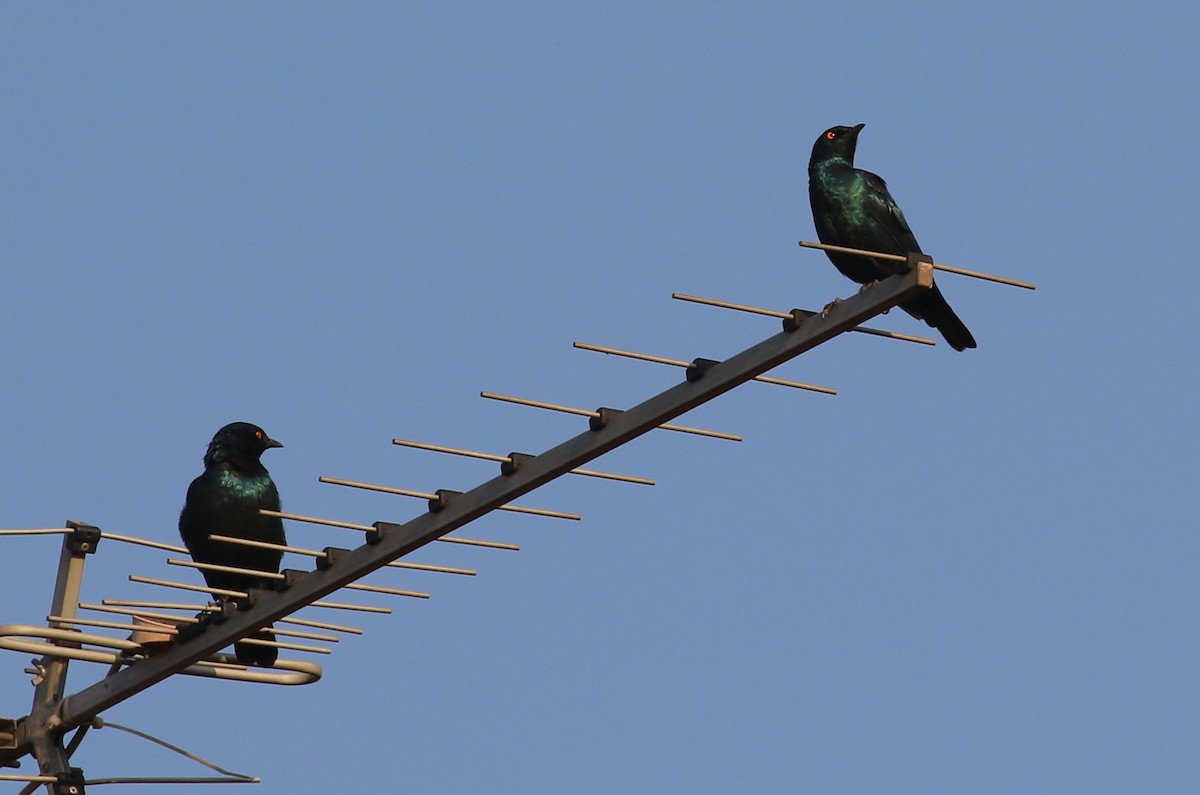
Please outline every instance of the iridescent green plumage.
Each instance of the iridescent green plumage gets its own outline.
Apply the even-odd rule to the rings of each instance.
[[[837,126],[824,131],[814,145],[809,165],[809,192],[815,227],[820,241],[827,244],[900,255],[922,252],[903,214],[880,176],[853,166],[858,135],[864,124],[853,127]],[[929,291],[900,305],[908,313],[940,331],[950,345],[959,351],[977,346],[973,336],[951,308],[935,283]],[[861,284],[867,284],[903,271],[906,263],[826,251],[829,258],[842,274]]]
[[[208,447],[204,460],[206,470],[191,483],[179,522],[180,535],[195,561],[275,573],[279,571],[282,552],[212,541],[210,535],[222,535],[278,544],[287,543],[281,519],[260,515],[260,509],[280,511],[279,493],[259,457],[266,449],[283,446],[269,437],[260,427],[247,423],[232,423],[219,430]],[[269,578],[245,574],[202,570],[208,587],[245,592],[253,588],[270,589],[273,584]],[[276,648],[237,643],[234,650],[241,663],[271,665],[277,658]]]

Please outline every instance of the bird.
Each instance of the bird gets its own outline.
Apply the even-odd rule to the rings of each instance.
[[[858,136],[865,124],[852,126],[834,126],[822,133],[814,144],[808,168],[810,202],[817,234],[821,243],[905,256],[922,251],[900,208],[890,193],[884,180],[876,174],[853,167]],[[977,347],[974,337],[947,302],[935,283],[930,289],[900,304],[902,309],[937,330],[956,351]],[[841,273],[855,282],[867,285],[905,270],[905,263],[827,251],[827,256]]]
[[[204,471],[190,483],[179,519],[180,536],[195,562],[222,565],[278,573],[282,556],[282,551],[211,541],[209,535],[223,535],[282,545],[287,543],[281,518],[260,515],[260,508],[279,512],[281,505],[278,490],[259,458],[266,450],[283,446],[258,426],[247,422],[233,422],[216,431],[203,458]],[[270,578],[202,569],[208,588],[247,591],[252,588],[271,588]],[[234,650],[239,663],[272,666],[278,658],[278,648],[237,642]],[[214,598],[220,601],[230,598],[214,592]],[[246,600],[235,599],[241,608]]]

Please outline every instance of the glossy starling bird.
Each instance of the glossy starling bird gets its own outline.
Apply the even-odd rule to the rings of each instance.
[[[835,126],[822,133],[814,144],[808,169],[810,201],[817,233],[821,243],[901,255],[921,250],[901,210],[889,192],[883,179],[878,175],[853,167],[857,138],[864,124],[852,127]],[[956,351],[977,347],[973,336],[951,308],[936,285],[918,297],[900,304],[902,309],[940,332]],[[843,275],[864,285],[904,271],[905,263],[826,251],[829,258]]]
[[[259,509],[280,510],[280,498],[275,485],[259,458],[264,451],[284,445],[272,439],[257,425],[236,421],[220,429],[213,438],[204,457],[205,471],[191,483],[179,521],[180,535],[195,561],[272,572],[279,572],[282,552],[211,541],[209,535],[223,535],[279,544],[286,543],[281,519],[259,515]],[[271,588],[271,580],[251,575],[202,570],[209,587],[245,591],[251,588]],[[240,643],[235,644],[236,658],[243,664],[273,665],[277,658],[277,648]],[[214,594],[218,600],[228,598]]]

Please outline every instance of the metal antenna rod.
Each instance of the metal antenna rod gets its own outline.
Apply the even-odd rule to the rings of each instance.
[[[240,610],[144,660],[140,660],[50,707],[61,728],[71,728],[92,720],[96,715],[264,626],[322,598],[401,557],[465,525],[714,398],[933,287],[933,270],[929,262],[920,262],[904,273],[894,275],[836,304],[823,315],[787,325],[785,330],[703,371],[697,379],[686,380],[625,411],[603,411],[589,421],[589,429],[527,461],[509,475],[502,474],[466,492],[430,505],[430,510],[403,524],[376,522],[368,543],[339,555],[326,568],[296,573],[285,581],[286,590],[259,593],[257,601],[248,609]],[[29,751],[31,719],[20,722],[14,747],[0,752],[0,760],[20,756]]]
[[[318,600],[312,602],[307,606],[317,607],[327,609],[333,609],[384,614],[390,614],[394,611],[388,607],[351,604]],[[281,618],[276,620],[285,620]]]
[[[572,346],[578,349],[596,352],[655,363],[686,368],[692,367],[696,364],[692,362],[597,345],[576,341]],[[826,394],[837,395],[837,390],[830,387],[813,385],[801,382],[760,375],[752,380],[771,384],[784,386]]]
[[[809,248],[900,262],[905,262],[909,259],[906,256],[807,241],[800,241],[799,246]],[[932,263],[933,269],[956,274],[1036,291],[1036,285],[1032,283],[985,273],[958,268],[938,263]]]
[[[187,554],[188,550],[182,546],[149,540],[128,536],[114,534],[105,532],[104,535],[105,538],[126,543],[148,547],[183,554]]]
[[[810,310],[795,309],[791,312],[785,312],[731,302],[680,293],[672,293],[673,299],[721,308],[783,319],[791,318],[795,311],[809,318],[820,313]],[[849,331],[933,346],[937,344],[934,339],[897,332],[888,331],[865,326],[859,326]]]
[[[126,622],[125,623],[90,619],[72,618],[51,615],[47,617],[47,621],[60,625],[77,625],[125,630],[127,631],[133,628],[133,624]],[[163,634],[178,635],[178,628],[159,627],[154,630]]]
[[[105,612],[174,622],[181,624],[190,624],[199,623],[200,619],[193,617],[159,613],[147,611],[147,607],[161,609],[180,609],[198,612],[212,612],[218,609],[212,605],[167,603],[132,600],[104,599],[101,605],[80,603],[79,609]],[[275,623],[289,624],[329,630],[359,635],[364,634],[364,629],[295,617],[288,617]]]
[[[282,581],[286,579],[285,575],[280,573],[215,564],[199,563],[194,561],[177,559],[168,559],[167,563],[171,565],[197,569],[203,571],[213,571],[253,576],[276,581]],[[431,598],[429,593],[379,586],[368,585],[356,583],[348,583],[342,587],[347,589],[426,599]]]
[[[81,610],[85,610],[103,612],[134,617],[141,617],[153,620],[168,621],[179,623],[198,623],[201,619],[193,617],[139,610],[122,606],[109,606],[114,603],[109,600],[105,600],[103,605],[81,603],[77,606]],[[124,627],[130,627],[127,623]],[[198,606],[197,609],[203,609]]]
[[[359,628],[307,619],[296,618],[294,616],[278,620],[277,623],[291,624],[301,626],[306,626],[351,634],[360,635],[364,635],[364,630]]]
[[[197,592],[243,599],[248,597],[248,593],[234,590],[214,588],[145,577],[131,574],[128,579],[134,582]],[[391,614],[391,608],[327,602],[313,602],[310,606],[367,612],[386,613]]]
[[[360,482],[322,476],[318,479],[322,483],[368,490],[397,495],[432,500],[438,499],[438,494]],[[577,521],[581,520],[581,515],[572,513],[509,504],[496,507],[499,510]]]
[[[144,610],[126,609],[136,607],[155,607],[163,609],[184,609],[196,611],[212,611],[217,608],[208,605],[188,604],[172,604],[129,600],[103,599],[101,605],[81,603],[78,608],[134,616],[142,616],[155,619],[169,620],[181,623],[199,623],[198,618],[165,614],[149,613]],[[291,616],[283,619],[279,619],[276,623],[297,625],[359,635],[364,634],[364,629]],[[386,613],[391,609],[383,608]]]
[[[81,603],[78,608],[94,611],[180,624],[194,624],[200,622],[197,618],[149,612],[117,607],[111,607]],[[92,620],[74,619],[68,620],[61,617],[51,616],[47,620],[62,623],[71,623],[128,630],[140,628],[132,623],[101,622]],[[340,638],[336,636],[291,630],[286,630],[275,627],[268,632],[275,635],[333,642],[340,642]],[[177,628],[167,627],[155,627],[153,631],[173,635],[178,633]],[[285,620],[278,623],[286,623]]]
[[[482,398],[506,402],[521,405],[589,417],[598,419],[601,415],[599,411],[593,411],[540,401],[488,392],[480,392]],[[669,424],[660,424],[657,428],[673,431],[733,441],[743,441],[743,437],[739,435],[684,426]]]
[[[246,599],[250,595],[243,591],[195,585],[131,574],[127,576],[129,581],[143,584],[147,584],[202,593],[210,593],[215,596],[222,596],[237,599]]]
[[[174,609],[194,611],[214,611],[218,609],[214,606],[189,603],[172,603],[138,600],[103,599],[101,603],[105,605],[128,607],[146,607],[158,609]],[[90,606],[81,605],[81,608],[90,609]]]
[[[252,635],[237,639],[237,642],[255,646],[270,647],[287,650],[326,655],[332,654],[332,649],[328,648],[274,641],[270,641],[257,638]]]
[[[278,625],[274,625],[268,632],[274,636],[291,637],[333,643],[340,643],[341,639],[339,636],[325,633],[317,633],[295,630],[281,629]]]
[[[428,451],[474,458],[502,463],[513,464],[513,456],[503,456],[464,449],[400,439],[393,439],[392,444]],[[655,481],[647,478],[583,469],[576,469],[567,474],[571,474],[645,485],[655,485]]]
[[[47,621],[62,625],[75,625],[124,630],[138,629],[138,625],[128,622],[118,622],[77,618],[68,619],[60,616],[48,616]],[[276,627],[266,631],[274,635],[332,642],[340,642],[341,638],[332,635],[281,629]],[[197,619],[186,620],[182,617],[158,614],[151,616],[133,611],[126,611],[116,608],[108,608],[93,606],[91,610],[184,623],[196,623]],[[153,632],[169,635],[177,635],[179,631],[177,627],[155,626]]]
[[[373,534],[376,528],[372,525],[363,525],[309,516],[272,511],[262,509],[259,514],[290,520],[361,531]],[[516,551],[520,550],[519,545],[460,537],[444,537],[437,540],[442,542]]]
[[[323,559],[329,557],[327,552],[259,541],[216,534],[211,534],[209,540],[257,548],[274,550]],[[477,574],[476,570],[462,568],[394,561],[386,565],[396,568],[473,576]]]

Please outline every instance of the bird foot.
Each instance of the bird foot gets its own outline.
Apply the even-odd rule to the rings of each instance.
[[[876,280],[864,284],[859,288],[858,293],[861,294],[868,291],[880,282]]]
[[[830,311],[842,302],[840,298],[836,298],[830,302],[823,308],[819,314],[822,319],[825,319]]]

